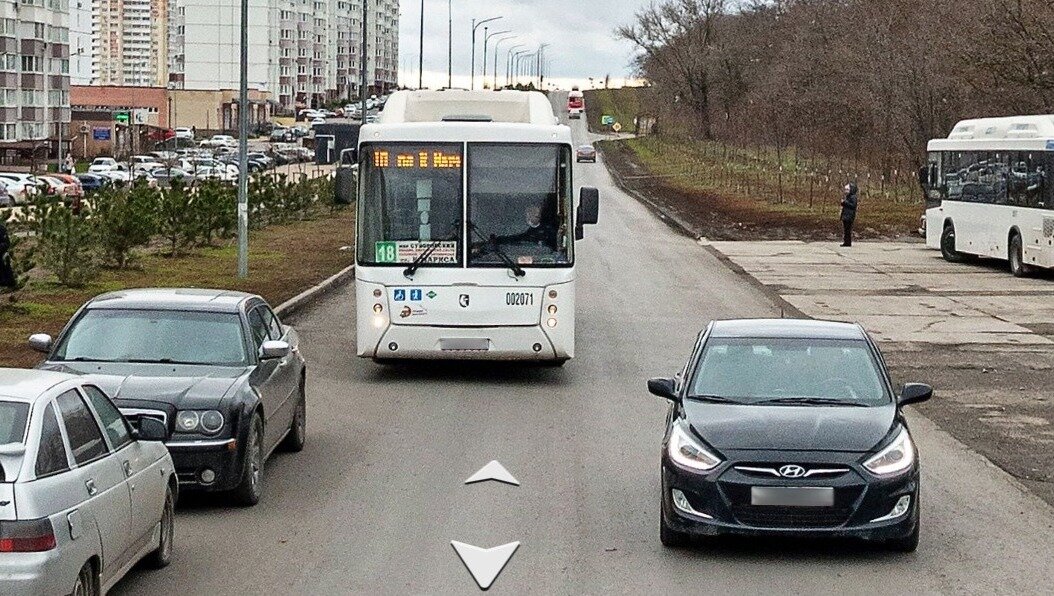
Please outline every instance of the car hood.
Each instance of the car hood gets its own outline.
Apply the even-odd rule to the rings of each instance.
[[[170,404],[177,409],[220,409],[231,388],[249,371],[243,367],[225,367],[153,364],[81,362],[50,362],[41,367],[49,370],[86,375],[100,375],[98,383],[120,406],[122,401],[148,401]]]
[[[872,450],[890,431],[896,416],[896,407],[893,403],[880,407],[765,406],[748,406],[705,403],[686,400],[683,407],[687,421],[699,436],[717,450],[769,450],[866,452]]]

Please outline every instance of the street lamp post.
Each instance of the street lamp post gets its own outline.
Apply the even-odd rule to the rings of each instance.
[[[238,118],[239,116],[239,174],[238,197],[238,278],[246,278],[248,274],[248,161],[247,157],[248,113],[248,0],[241,0],[240,31],[240,73]]]
[[[471,51],[472,55],[471,59],[470,90],[474,90],[475,70],[475,55],[476,33],[478,27],[485,25],[485,24],[503,18],[499,16],[499,17],[488,18],[478,22],[474,18],[472,21],[472,34]]]
[[[423,89],[423,58],[424,40],[425,8],[425,0],[421,0],[420,28],[419,37],[419,82],[418,89]]]
[[[447,87],[448,89],[452,88],[452,0],[448,0],[448,83]]]
[[[498,31],[493,33],[487,33],[487,29],[485,26],[485,36],[482,63],[482,79],[484,88],[486,88],[486,72],[488,49],[489,39],[498,35],[506,34],[510,32],[509,30]]]
[[[506,36],[498,39],[495,43],[493,55],[493,66],[491,76],[491,89],[493,90],[497,89],[497,71],[499,51],[500,44],[505,41],[516,39],[517,36]],[[484,87],[486,87],[486,81],[484,78]]]
[[[518,44],[508,49],[506,61],[505,82],[505,86],[509,86],[511,81],[510,80],[510,74],[512,57],[515,51],[521,48],[526,47],[525,44]]]

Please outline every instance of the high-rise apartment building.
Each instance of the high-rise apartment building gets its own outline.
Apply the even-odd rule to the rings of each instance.
[[[320,105],[324,102],[357,96],[360,84],[360,60],[362,0],[249,0],[248,59],[248,79],[250,88],[269,92],[284,109]],[[168,67],[173,87],[187,89],[236,89],[239,84],[239,0],[172,0]],[[374,93],[388,91],[397,84],[399,0],[367,0],[369,12],[367,22],[367,90]]]
[[[70,73],[71,85],[90,85],[92,74],[92,0],[69,0],[69,17]]]
[[[168,67],[169,21],[169,0],[91,0],[92,33],[93,37],[91,85],[167,86],[169,79]]]
[[[68,16],[69,11],[68,0],[9,0],[0,3],[0,154],[13,150],[34,152],[48,139],[57,139],[61,127],[64,132],[69,121],[69,82],[70,58]]]

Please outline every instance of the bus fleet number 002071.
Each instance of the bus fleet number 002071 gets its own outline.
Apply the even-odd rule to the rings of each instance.
[[[506,304],[509,306],[534,306],[534,294],[527,292],[511,292],[506,294]]]

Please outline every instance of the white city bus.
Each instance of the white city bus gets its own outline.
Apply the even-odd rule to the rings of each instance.
[[[928,164],[919,174],[928,201],[925,222],[927,246],[941,250],[945,259],[956,262],[972,256],[989,257],[1008,260],[1011,273],[1017,276],[1027,275],[1032,269],[1054,267],[1054,181],[1050,178],[1054,169],[1054,115],[967,120],[958,123],[947,139],[931,140],[928,145]]]
[[[597,222],[598,192],[584,187],[576,205],[572,179],[572,139],[569,127],[559,125],[548,98],[537,92],[475,92],[471,91],[399,91],[390,97],[378,123],[362,127],[358,146],[359,182],[356,283],[358,356],[381,361],[398,358],[524,360],[562,363],[574,356],[575,324],[575,241],[582,238],[582,226]]]

